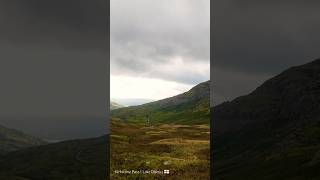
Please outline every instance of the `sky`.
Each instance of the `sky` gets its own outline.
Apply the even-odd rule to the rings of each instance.
[[[251,92],[269,78],[276,75],[289,67],[304,64],[320,57],[320,25],[319,21],[320,13],[318,7],[320,7],[320,2],[313,0],[302,1],[298,0],[283,0],[277,1],[263,0],[259,1],[251,0],[215,0],[213,4],[213,39],[212,46],[213,52],[211,66],[212,71],[211,78],[213,82],[213,104],[216,105],[222,102],[231,100],[239,96],[245,95]]]
[[[106,46],[107,30],[107,6],[104,0],[26,0],[0,0],[0,81],[1,85],[0,92],[0,124],[8,127],[17,129],[32,135],[49,139],[69,139],[99,136],[106,133],[106,103],[109,95],[108,80],[108,72],[109,64],[107,60]]]
[[[210,0],[151,0],[110,0],[111,13],[110,20],[110,62],[111,98],[126,103],[133,99],[157,100],[173,96],[189,90],[193,86],[210,79]]]

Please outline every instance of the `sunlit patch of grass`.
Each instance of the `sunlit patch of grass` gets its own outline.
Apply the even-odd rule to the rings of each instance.
[[[190,146],[194,145],[201,144],[207,144],[205,145],[209,144],[209,141],[203,140],[192,140],[180,138],[172,138],[168,139],[162,139],[158,141],[150,143],[153,144],[160,144],[177,145],[192,145]]]
[[[211,128],[207,125],[195,125],[195,127],[203,129],[205,129],[209,130]]]
[[[166,131],[149,131],[145,132],[147,135],[161,135],[167,133]]]
[[[125,142],[128,142],[129,140],[128,136],[120,135],[110,135],[111,139],[114,140]]]

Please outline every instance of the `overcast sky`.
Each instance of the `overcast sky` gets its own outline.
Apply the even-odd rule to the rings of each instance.
[[[121,98],[128,99],[151,99],[156,100],[172,96],[186,91],[197,84],[209,80],[210,74],[210,0],[151,0],[111,0],[111,57],[111,98],[117,99]]]
[[[26,132],[33,135],[47,138],[62,139],[98,136],[106,133],[106,102],[108,98],[108,64],[106,51],[107,17],[107,10],[106,1],[100,0],[0,0],[0,7],[0,99],[0,124]]]
[[[319,8],[320,2],[312,0],[303,1],[299,0],[281,0],[277,1],[263,0],[259,1],[251,0],[215,0],[213,6],[214,21],[213,28],[213,52],[212,73],[214,97],[214,104],[218,104],[224,101],[233,99],[241,95],[244,95],[252,91],[267,79],[281,72],[289,67],[306,63],[320,57],[320,24],[319,20],[320,14]]]

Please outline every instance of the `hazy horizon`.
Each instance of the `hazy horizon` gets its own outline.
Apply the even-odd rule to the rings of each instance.
[[[139,99],[131,98],[114,98],[116,99],[111,99],[111,101],[112,101],[126,107],[131,106],[140,105],[151,102],[156,101],[152,99],[141,99],[137,98]]]
[[[131,106],[141,105],[144,104],[168,98],[181,94],[188,91],[194,87],[193,85],[192,87],[191,87],[185,91],[181,92],[179,92],[176,94],[174,94],[170,96],[159,99],[152,99],[136,98],[111,98],[111,101],[117,103],[126,107]],[[202,83],[204,82],[201,82],[198,84]],[[198,85],[197,83],[195,86]],[[205,82],[207,81],[203,81]]]

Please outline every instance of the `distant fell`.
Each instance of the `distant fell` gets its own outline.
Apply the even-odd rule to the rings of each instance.
[[[9,152],[10,152],[26,148],[30,147],[35,146],[41,145],[46,143],[46,142],[38,138],[33,137],[24,133],[14,129],[10,129],[6,127],[0,125],[0,155],[3,155]]]
[[[116,102],[112,101],[110,103],[110,110],[118,109],[124,107],[124,106]]]

